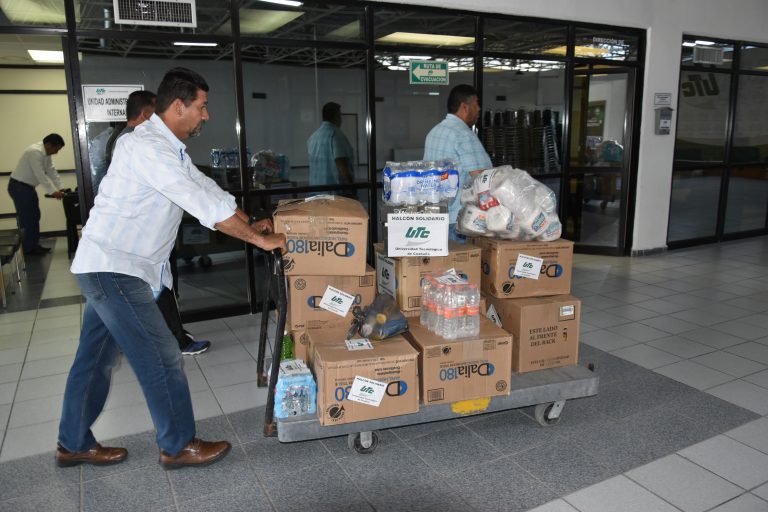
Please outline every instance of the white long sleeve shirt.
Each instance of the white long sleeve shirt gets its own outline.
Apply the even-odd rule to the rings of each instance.
[[[232,216],[237,208],[235,199],[198,170],[185,150],[186,146],[177,138],[156,114],[137,127],[133,132],[118,138],[109,171],[101,183],[71,267],[72,273],[111,272],[135,276],[145,281],[156,291],[163,287],[172,288],[172,278],[168,260],[184,210],[194,216],[206,227],[214,229],[214,225]]]
[[[25,150],[11,175],[11,178],[34,187],[41,185],[45,188],[47,193],[51,194],[63,188],[58,173],[53,165],[51,156],[46,154],[45,147],[41,141],[30,146]]]

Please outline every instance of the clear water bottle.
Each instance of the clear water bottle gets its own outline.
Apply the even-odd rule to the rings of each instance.
[[[430,306],[431,297],[431,293],[433,285],[429,276],[424,279],[422,286],[421,304],[420,315],[420,324],[423,326],[427,326],[429,322]]]
[[[442,325],[442,320],[444,308],[444,303],[445,285],[438,284],[435,289],[432,296],[433,304],[433,310],[430,316],[428,329],[437,334]]]
[[[480,319],[480,292],[477,287],[477,285],[472,284],[467,285],[465,314],[464,319],[462,337],[475,337],[479,335]]]
[[[439,335],[448,340],[456,339],[458,335],[460,312],[459,303],[461,294],[458,286],[453,285],[446,287],[442,327],[439,333]]]

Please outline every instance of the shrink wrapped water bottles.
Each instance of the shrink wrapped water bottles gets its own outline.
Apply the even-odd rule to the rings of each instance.
[[[280,363],[278,379],[275,389],[275,400],[274,413],[275,417],[283,419],[306,414],[312,415],[316,413],[316,403],[317,387],[312,374],[302,359],[288,359]]]
[[[461,194],[462,209],[458,216],[458,230],[465,235],[474,236],[486,236],[512,240],[534,240],[551,241],[560,237],[563,230],[557,214],[556,196],[553,191],[540,182],[534,179],[525,171],[506,166],[488,169],[474,175],[470,184],[465,184]]]
[[[427,275],[422,285],[422,313],[420,318],[423,325],[436,334],[448,340],[479,335],[479,313],[480,293],[476,285],[469,285],[461,278],[451,271],[444,273],[438,273]]]
[[[459,190],[459,174],[456,168],[456,164],[452,159],[434,161],[387,162],[382,174],[385,204],[394,205],[412,205],[435,204],[442,202],[453,202]]]

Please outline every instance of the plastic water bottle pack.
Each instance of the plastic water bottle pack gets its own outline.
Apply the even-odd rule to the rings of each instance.
[[[533,178],[525,171],[507,166],[502,166],[497,168],[487,169],[475,175],[469,183],[464,184],[460,196],[463,205],[457,220],[459,232],[471,236],[486,236],[514,240],[531,240],[552,241],[561,237],[562,228],[557,212],[556,198],[554,192],[545,185]]]
[[[441,337],[451,340],[461,338],[478,336],[480,321],[479,314],[480,292],[476,285],[468,283],[450,271],[445,273],[437,273],[426,276],[422,285],[422,291],[420,323]]]
[[[313,375],[302,359],[289,359],[281,362],[277,384],[275,388],[275,400],[274,413],[275,417],[283,419],[303,415],[316,413],[316,403],[317,387]]]
[[[458,193],[459,187],[459,175],[454,160],[447,159],[435,161],[387,162],[382,174],[385,203],[392,205],[412,205],[435,204],[442,202],[452,202]]]

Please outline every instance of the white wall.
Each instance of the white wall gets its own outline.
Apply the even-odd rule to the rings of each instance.
[[[655,92],[672,92],[674,106],[677,102],[681,43],[683,33],[718,38],[729,38],[768,43],[768,3],[764,0],[735,0],[729,3],[718,0],[550,0],[546,2],[532,2],[528,0],[422,0],[414,1],[386,0],[395,3],[412,4],[574,21],[580,21],[647,29],[647,48],[643,89],[642,120],[633,245],[632,250],[639,251],[665,247],[671,186],[671,173],[675,134],[675,125],[670,135],[656,136],[653,129],[654,113],[653,96]]]

